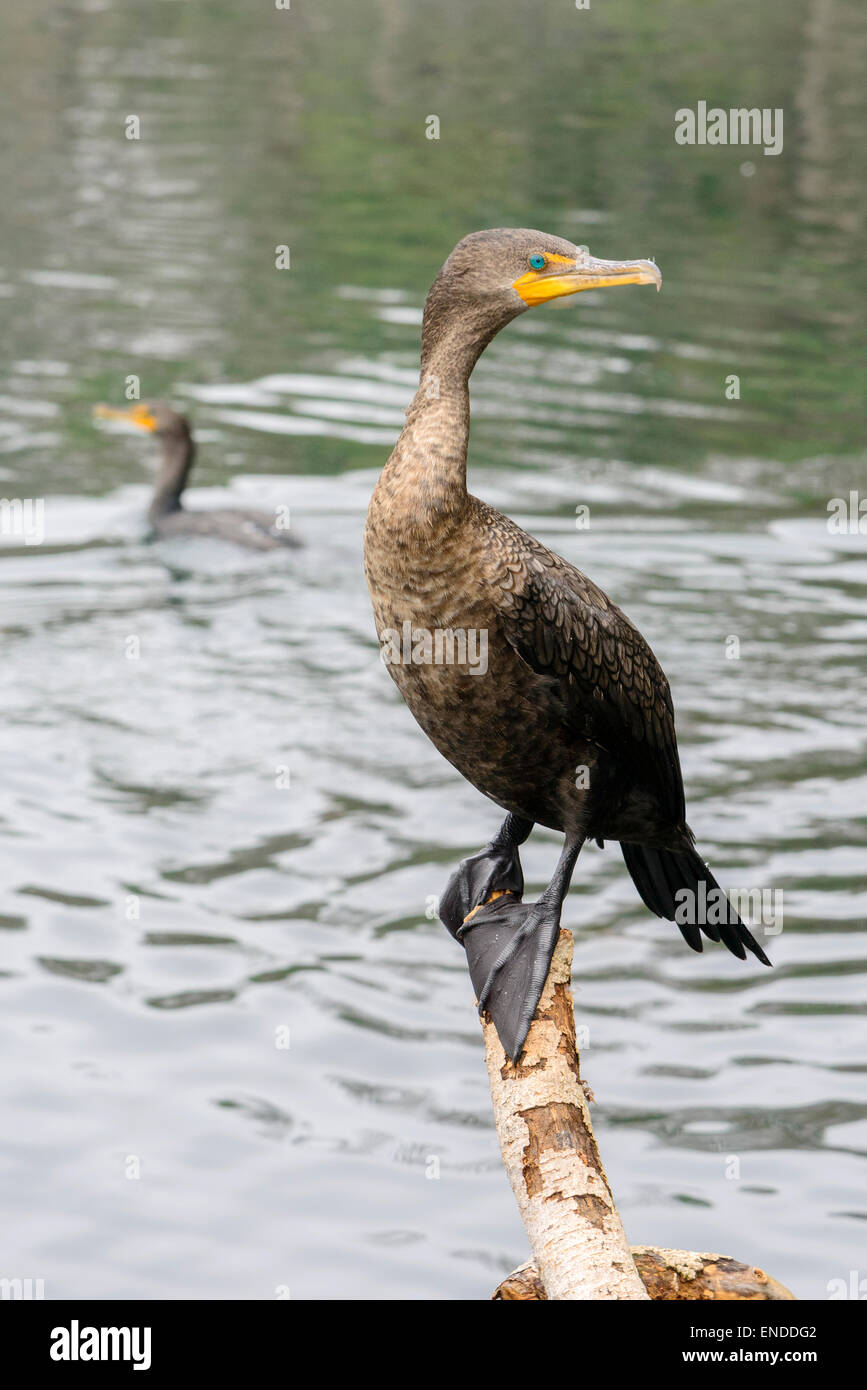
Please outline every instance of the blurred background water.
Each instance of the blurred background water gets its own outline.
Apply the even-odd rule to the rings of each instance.
[[[44,1278],[46,1297],[483,1297],[527,1252],[496,1149],[478,1027],[462,956],[428,912],[455,862],[487,840],[499,816],[424,740],[379,663],[359,557],[365,503],[415,387],[421,304],[435,271],[459,236],[486,225],[535,225],[612,258],[657,256],[665,290],[592,293],[521,319],[488,350],[473,379],[472,487],[588,571],[645,630],[672,681],[692,826],[724,884],[784,889],[785,931],[770,940],[772,973],[712,949],[699,959],[639,902],[615,846],[583,853],[564,919],[575,932],[576,1007],[602,1151],[631,1240],[728,1252],[760,1264],[808,1298],[863,1266],[867,783],[867,537],[828,532],[827,501],[864,487],[865,11],[853,0],[770,0],[760,7],[612,0],[579,12],[565,0],[266,4],[3,1],[0,64],[0,497],[45,498],[45,543],[0,537],[0,1110],[0,1276]],[[121,403],[127,375],[191,412],[200,443],[194,503],[288,504],[304,550],[263,558],[209,542],[149,544],[144,530],[153,441],[92,425],[94,402]],[[784,108],[785,151],[676,145],[673,112],[697,102]],[[530,892],[548,881],[558,837],[538,830],[523,854]],[[276,246],[290,247],[291,271],[275,270]]]

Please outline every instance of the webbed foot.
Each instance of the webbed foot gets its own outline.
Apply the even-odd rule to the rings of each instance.
[[[542,994],[556,943],[560,922],[560,906],[546,903],[544,898],[535,904],[522,904],[509,899],[499,900],[480,909],[465,930],[464,938],[471,978],[479,1001],[479,1010],[490,1013],[504,1050],[514,1063],[518,1059]]]
[[[507,892],[520,899],[524,890],[524,879],[519,853],[519,846],[530,832],[533,826],[510,815],[495,838],[480,852],[462,861],[451,877],[440,900],[438,911],[442,922],[456,939],[462,940],[461,928],[465,920],[474,909],[487,902],[493,892]]]

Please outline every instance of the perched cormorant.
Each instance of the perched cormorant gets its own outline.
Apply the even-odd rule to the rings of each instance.
[[[181,499],[193,465],[196,447],[188,419],[162,402],[137,402],[128,408],[118,409],[102,405],[95,407],[94,413],[97,417],[121,420],[155,434],[159,439],[162,450],[155,490],[148,511],[148,519],[154,532],[160,537],[185,536],[203,536],[219,538],[258,550],[270,550],[299,544],[287,529],[279,527],[275,515],[255,510],[227,508],[190,511],[184,508]]]
[[[482,351],[505,325],[532,306],[585,290],[617,285],[662,284],[655,262],[598,260],[571,243],[530,229],[498,229],[471,234],[454,247],[427,296],[422,326],[420,383],[404,427],[371,498],[365,533],[365,566],[383,658],[417,722],[444,756],[476,787],[509,813],[487,848],[463,862],[448,884],[438,910],[446,926],[466,947],[480,1008],[490,1011],[507,1054],[517,1061],[547,977],[564,901],[583,841],[617,840],[638,892],[652,912],[677,923],[689,947],[702,951],[701,931],[744,960],[746,947],[764,964],[771,964],[699,856],[687,820],[669,684],[642,634],[592,581],[509,519],[466,492],[466,460],[470,417],[468,379]],[[551,881],[536,904],[522,904],[523,878],[518,849],[536,822],[565,833],[565,845]],[[501,896],[466,923],[466,918],[498,892]]]

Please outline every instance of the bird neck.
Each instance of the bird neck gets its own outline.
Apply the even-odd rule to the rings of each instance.
[[[409,522],[429,532],[431,527],[448,522],[462,513],[467,501],[466,469],[470,419],[469,377],[485,344],[455,329],[435,336],[423,334],[419,387],[406,413],[406,423],[381,478],[393,498],[402,502],[400,509]]]
[[[181,508],[181,496],[186,486],[195,455],[195,446],[189,434],[170,436],[163,440],[163,452],[157,481],[149,510],[151,521]]]
[[[470,423],[469,378],[482,352],[496,334],[525,307],[515,295],[515,302],[465,299],[456,302],[454,288],[443,269],[434,281],[425,304],[421,340],[421,367],[419,388],[407,412],[406,424],[381,477],[382,495],[397,524],[424,531],[429,538],[435,527],[441,531],[458,523],[467,506],[466,465]]]

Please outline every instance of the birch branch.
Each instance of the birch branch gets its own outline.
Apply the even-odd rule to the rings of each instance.
[[[518,1065],[508,1060],[489,1015],[481,1016],[496,1130],[505,1167],[529,1240],[533,1257],[502,1282],[493,1296],[498,1301],[589,1300],[695,1300],[788,1301],[796,1296],[761,1269],[718,1254],[628,1245],[598,1150],[581,1079],[571,989],[572,935],[561,928],[545,987]]]
[[[650,1297],[636,1267],[601,1162],[580,1077],[571,989],[572,935],[561,928],[549,975],[519,1063],[514,1065],[505,1055],[490,1017],[483,1015],[484,1037],[495,1123],[503,1160],[529,1240],[535,1266],[550,1300],[646,1300]]]

